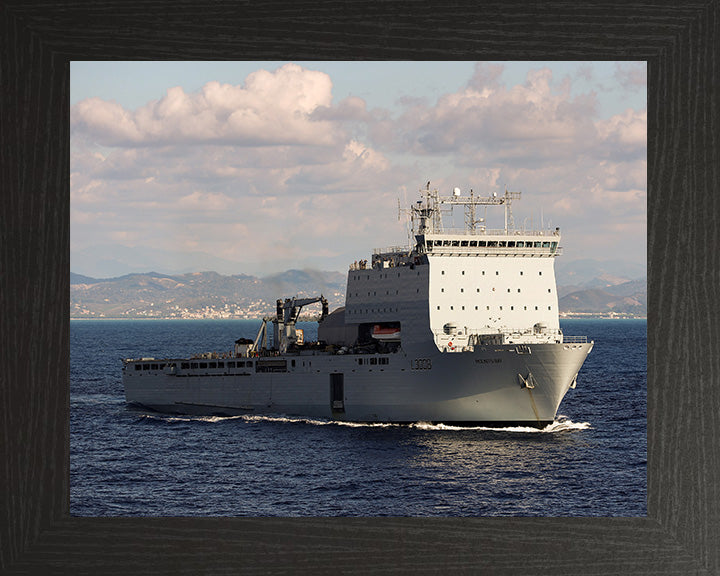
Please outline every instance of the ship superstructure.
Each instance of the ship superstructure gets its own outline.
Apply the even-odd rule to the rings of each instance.
[[[405,211],[410,221],[410,240],[407,246],[375,250],[370,261],[354,262],[349,268],[345,307],[329,313],[324,297],[278,300],[276,315],[264,319],[255,341],[237,341],[235,350],[220,358],[176,360],[125,360],[123,371],[127,400],[158,410],[197,413],[278,413],[359,421],[415,422],[420,421],[497,425],[516,424],[539,426],[551,423],[568,388],[575,386],[577,374],[593,344],[584,337],[565,337],[560,328],[553,260],[561,253],[559,228],[537,231],[514,227],[511,203],[522,196],[518,191],[479,197],[471,191],[464,196],[458,188],[444,196],[427,185],[418,202]],[[322,302],[317,342],[306,342],[295,326],[301,307]],[[503,209],[504,228],[487,229],[484,210]],[[463,209],[464,225],[460,230],[444,226],[449,212],[458,207]]]

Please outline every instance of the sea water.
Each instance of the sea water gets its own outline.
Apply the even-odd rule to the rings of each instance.
[[[462,428],[422,423],[407,425],[342,423],[284,416],[193,417],[161,414],[127,407],[121,379],[122,357],[185,357],[198,352],[231,350],[237,337],[255,338],[260,322],[243,320],[71,320],[70,379],[70,511],[73,516],[645,516],[647,511],[646,372],[646,320],[561,320],[565,335],[585,335],[596,342],[578,377],[576,389],[571,389],[561,404],[556,422],[543,430],[524,428]],[[308,340],[316,336],[316,323],[300,323]]]

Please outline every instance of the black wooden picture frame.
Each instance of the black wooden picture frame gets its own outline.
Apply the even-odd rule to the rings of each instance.
[[[336,573],[549,574],[720,574],[720,323],[718,246],[720,205],[720,0],[691,0],[683,3],[636,1],[543,2],[391,1],[283,2],[213,1],[41,2],[6,0],[0,6],[0,406],[0,571],[4,574],[139,574]],[[306,519],[74,518],[69,516],[69,137],[70,61],[75,60],[139,60],[289,59],[444,60],[643,60],[648,62],[648,514],[647,518],[314,518]]]

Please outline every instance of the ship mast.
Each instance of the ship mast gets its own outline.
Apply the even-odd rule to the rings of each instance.
[[[454,206],[463,206],[465,214],[465,233],[474,234],[485,231],[485,218],[477,218],[476,207],[481,206],[503,206],[505,214],[504,230],[506,234],[514,227],[512,215],[512,201],[521,197],[521,192],[512,192],[505,189],[504,195],[500,196],[495,192],[486,197],[475,195],[471,188],[469,196],[463,197],[459,188],[454,188],[452,195],[441,196],[437,189],[430,190],[429,181],[426,188],[420,191],[423,198],[408,209],[399,209],[399,213],[404,213],[410,217],[412,233],[414,235],[435,234],[443,234],[443,222],[442,215],[451,213]]]

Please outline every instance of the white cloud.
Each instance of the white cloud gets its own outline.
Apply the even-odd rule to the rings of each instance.
[[[176,144],[205,143],[257,146],[284,144],[326,146],[333,146],[342,135],[334,132],[330,123],[313,117],[312,113],[319,107],[329,107],[332,102],[332,82],[327,74],[304,69],[294,64],[288,64],[273,72],[260,70],[248,76],[244,85],[234,86],[210,81],[198,93],[186,94],[181,87],[170,88],[161,100],[153,101],[133,112],[125,110],[116,103],[93,98],[79,102],[71,109],[71,124],[74,131],[101,145],[126,147]]]
[[[615,65],[615,72],[614,77],[624,89],[631,90],[647,86],[647,66],[646,62],[617,62]]]
[[[647,140],[647,110],[636,111],[628,108],[623,114],[616,115],[607,120],[596,122],[596,127],[600,141],[617,149],[621,149],[623,153],[636,155],[645,152]]]
[[[130,112],[117,104],[89,98],[72,108],[71,203],[74,247],[121,245],[164,251],[191,250],[238,262],[236,272],[253,272],[250,262],[267,271],[298,264],[337,269],[368,254],[374,246],[401,243],[406,239],[402,223],[397,222],[397,198],[411,203],[427,180],[447,191],[455,186],[481,194],[506,187],[525,193],[515,212],[517,222],[541,215],[561,226],[578,250],[598,250],[585,240],[603,238],[610,223],[636,244],[644,239],[647,110],[629,110],[606,119],[598,118],[598,94],[573,94],[570,78],[557,82],[548,68],[530,71],[525,82],[510,87],[501,83],[502,66],[478,65],[464,88],[440,95],[435,102],[422,97],[406,101],[400,114],[378,109],[368,110],[364,100],[351,96],[334,105],[329,75],[288,64],[274,71],[256,71],[239,86],[210,82],[194,94],[172,87],[162,99]]]
[[[227,196],[223,194],[204,193],[199,191],[195,191],[180,198],[178,202],[178,206],[183,209],[187,209],[196,212],[221,211],[230,210],[233,206],[233,201]]]

